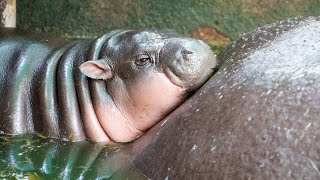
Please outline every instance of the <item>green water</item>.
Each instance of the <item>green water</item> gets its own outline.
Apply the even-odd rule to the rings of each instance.
[[[101,144],[95,144],[88,142],[76,142],[78,143],[65,142],[33,135],[16,136],[0,135],[0,179],[105,179],[112,178],[114,174],[119,168],[117,162],[122,161],[114,157],[123,146],[109,146]]]

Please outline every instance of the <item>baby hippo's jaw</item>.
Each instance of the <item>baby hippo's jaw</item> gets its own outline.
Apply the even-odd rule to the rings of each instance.
[[[187,93],[184,88],[178,86],[172,83],[168,77],[163,73],[158,72],[154,72],[151,76],[142,81],[137,82],[133,87],[127,90],[128,95],[132,101],[128,101],[129,104],[126,104],[124,108],[128,114],[128,119],[130,119],[136,128],[142,131],[146,131],[148,129],[153,126],[167,115],[172,111],[186,99]]]
[[[101,110],[96,109],[100,118],[100,123],[108,136],[109,136],[111,140],[118,142],[128,142],[135,139],[145,131],[153,126],[172,111],[186,99],[187,93],[184,88],[177,86],[171,82],[165,74],[158,72],[154,72],[154,74],[147,76],[134,84],[127,85],[119,78],[115,79],[107,85],[108,91],[112,96],[114,106],[109,106],[108,108],[102,107]],[[121,91],[118,91],[120,87]]]

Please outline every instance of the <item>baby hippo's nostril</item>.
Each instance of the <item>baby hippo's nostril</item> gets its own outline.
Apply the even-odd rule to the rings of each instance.
[[[185,49],[180,52],[183,54],[192,54],[194,53],[188,50]]]
[[[189,55],[193,54],[193,52],[185,49],[181,51],[181,55],[182,54],[184,60],[189,61],[190,61],[190,56]]]

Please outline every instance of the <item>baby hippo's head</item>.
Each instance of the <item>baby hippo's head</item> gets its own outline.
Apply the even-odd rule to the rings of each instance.
[[[199,88],[212,74],[216,65],[216,59],[209,46],[199,40],[187,37],[183,37],[170,30],[164,30],[160,31],[152,30],[131,30],[127,31],[113,31],[111,36],[107,39],[100,54],[100,60],[88,61],[82,64],[80,68],[85,75],[94,79],[102,79],[106,80],[107,90],[116,106],[125,118],[125,121],[132,127],[141,133],[153,126],[177,107],[193,92]],[[112,132],[110,127],[107,134],[115,141],[126,142],[134,139],[138,133]]]

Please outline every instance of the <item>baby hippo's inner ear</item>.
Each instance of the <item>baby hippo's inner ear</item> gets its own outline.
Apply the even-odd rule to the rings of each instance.
[[[111,70],[111,67],[107,64],[106,60],[102,59],[100,60],[93,60],[87,61],[81,64],[79,68],[83,74],[93,79],[99,79],[106,80],[112,78],[113,74]]]

